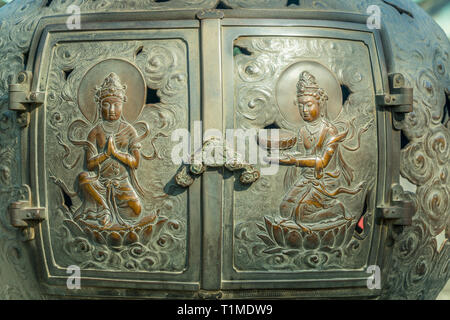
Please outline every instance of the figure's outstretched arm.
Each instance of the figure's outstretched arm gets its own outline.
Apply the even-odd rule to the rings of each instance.
[[[317,157],[303,158],[299,158],[295,159],[295,165],[301,167],[312,167],[318,169],[318,170],[323,169],[328,165],[333,156],[337,146],[337,144],[333,144],[335,145],[329,145],[326,149],[322,156]]]
[[[305,167],[314,167],[315,165],[315,159],[317,158],[295,157],[291,155],[286,155],[287,159],[275,157],[266,157],[266,161],[273,163],[277,162],[281,164],[288,165],[293,165]]]
[[[336,150],[338,143],[343,138],[340,136],[333,136],[329,140],[323,153],[321,156],[311,157],[300,157],[288,156],[288,159],[278,159],[279,163],[289,165],[295,165],[299,167],[310,167],[318,169],[316,170],[324,169],[328,165],[332,158]]]
[[[339,142],[346,136],[346,133],[339,135],[333,135],[327,142],[325,146],[325,150],[323,151],[322,155],[317,157],[303,158],[295,158],[295,162],[296,166],[305,167],[312,167],[318,170],[324,169],[328,165],[332,158],[335,152]],[[332,132],[335,133],[337,132]]]

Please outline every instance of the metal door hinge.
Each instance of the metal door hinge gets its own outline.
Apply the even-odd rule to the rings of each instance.
[[[29,71],[22,71],[18,74],[17,83],[9,84],[9,110],[11,110],[19,112],[19,116],[18,118],[19,124],[23,127],[27,126],[29,122],[29,112],[32,105],[38,106],[44,103],[45,96],[45,92],[31,91],[32,79],[32,73]]]
[[[26,201],[20,201],[11,203],[8,208],[8,211],[10,218],[11,225],[22,230],[24,236],[24,240],[28,241],[35,239],[35,232],[34,227],[45,219],[45,208],[37,207],[33,207],[30,200]]]
[[[391,221],[395,225],[407,226],[412,224],[412,218],[416,211],[416,207],[415,202],[410,198],[410,193],[402,191],[404,190],[399,184],[395,184],[391,190],[391,206],[384,206],[380,208],[382,211],[382,217],[386,220]]]
[[[376,95],[376,101],[377,105],[387,108],[390,108],[393,112],[400,113],[405,113],[412,112],[413,98],[413,88],[405,88],[405,79],[403,75],[398,73],[393,74],[389,75],[389,93],[381,95]]]

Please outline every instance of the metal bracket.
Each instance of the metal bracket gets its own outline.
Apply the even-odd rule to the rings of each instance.
[[[32,73],[29,71],[21,71],[17,78],[18,82],[9,85],[9,110],[15,111],[19,112],[18,122],[21,127],[26,127],[29,123],[29,113],[31,105],[40,105],[44,103],[45,96],[45,92],[31,91],[32,79]]]
[[[35,239],[35,232],[34,227],[39,223],[45,220],[45,208],[37,207],[32,207],[31,200],[25,201],[12,202],[8,207],[8,211],[10,218],[11,225],[22,230],[25,241],[29,241]]]
[[[196,16],[198,20],[208,19],[223,19],[224,17],[224,12],[220,10],[214,9],[206,9],[204,10],[199,11]]]
[[[223,292],[221,291],[216,291],[200,290],[198,293],[198,297],[204,300],[219,300],[223,298]]]
[[[387,108],[390,108],[393,112],[400,113],[405,113],[412,112],[413,98],[413,88],[405,88],[405,79],[403,75],[398,73],[389,75],[389,93],[381,95],[376,95],[376,101],[377,105]]]
[[[392,221],[392,224],[396,225],[407,226],[412,224],[412,218],[416,211],[416,206],[413,200],[407,197],[409,193],[403,191],[403,188],[399,184],[395,184],[391,190],[391,206],[387,207],[382,207],[382,217],[386,220]]]
[[[183,187],[188,187],[194,183],[194,179],[204,173],[208,167],[215,168],[224,167],[230,171],[244,170],[240,177],[240,182],[247,185],[251,184],[260,178],[260,171],[251,165],[244,162],[241,155],[240,155],[218,137],[212,137],[204,142],[202,149],[196,152],[190,159],[190,164],[182,167],[175,177],[176,184]]]

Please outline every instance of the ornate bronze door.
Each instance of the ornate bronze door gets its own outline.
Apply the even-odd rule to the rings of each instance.
[[[28,85],[35,103],[40,103],[28,120],[24,112],[24,138],[23,157],[29,163],[29,172],[24,172],[24,183],[30,186],[30,203],[16,203],[11,208],[12,217],[19,217],[25,207],[43,222],[27,230],[29,239],[33,238],[45,289],[48,294],[149,296],[156,297],[190,297],[333,296],[339,291],[340,295],[375,297],[381,290],[367,288],[368,266],[382,266],[383,248],[388,224],[407,225],[414,210],[399,184],[399,154],[391,151],[400,146],[400,133],[393,128],[394,118],[409,110],[412,96],[400,74],[388,75],[384,54],[389,55],[378,31],[366,29],[364,16],[348,14],[307,13],[288,11],[279,14],[283,19],[260,18],[258,11],[232,11],[206,10],[197,14],[187,11],[83,15],[83,30],[66,30],[65,18],[44,18],[37,27],[26,72],[19,77],[18,92]],[[173,152],[180,142],[173,138],[182,128],[191,133],[191,143],[196,131],[214,132],[223,137],[231,129],[248,137],[247,145],[257,144],[266,153],[256,163],[241,159],[232,146],[233,162],[184,164],[173,161]],[[82,290],[74,291],[66,289],[67,269],[74,265],[81,268]],[[205,137],[204,148],[223,144],[220,137]],[[264,139],[264,134],[280,128],[280,137]]]
[[[53,18],[42,22],[40,41],[35,50],[33,86],[46,93],[45,105],[32,115],[28,133],[32,139],[29,147],[32,197],[38,206],[45,208],[47,217],[41,225],[38,237],[38,254],[42,259],[42,268],[50,293],[59,294],[66,291],[67,267],[74,265],[81,267],[83,287],[134,288],[153,289],[156,295],[167,295],[167,291],[176,290],[197,291],[200,287],[201,224],[200,217],[200,185],[195,185],[185,192],[177,192],[172,180],[179,166],[171,162],[171,135],[174,130],[182,128],[190,130],[191,123],[200,119],[199,21],[150,21],[139,15],[130,14],[127,18],[134,23],[118,22],[114,15],[88,17],[85,31],[69,32]]]
[[[391,138],[390,112],[378,104],[375,97],[389,91],[380,37],[354,21],[329,22],[326,18],[320,22],[300,21],[253,20],[245,21],[230,18],[222,20],[222,30],[224,123],[226,128],[257,129],[279,128],[281,132],[279,170],[265,175],[246,190],[235,188],[232,180],[225,181],[223,191],[223,263],[221,282],[221,289],[274,289],[273,294],[288,296],[302,295],[301,289],[353,287],[351,295],[373,296],[380,293],[367,288],[367,267],[381,264],[381,245],[384,231],[381,208],[389,202],[390,186],[398,173],[386,164],[398,161],[393,154],[386,152],[394,142]]]

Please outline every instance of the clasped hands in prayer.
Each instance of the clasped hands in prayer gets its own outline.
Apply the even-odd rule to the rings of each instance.
[[[109,157],[113,156],[117,158],[119,153],[119,150],[118,152],[115,144],[114,137],[110,136],[108,139],[107,146],[105,154]]]

